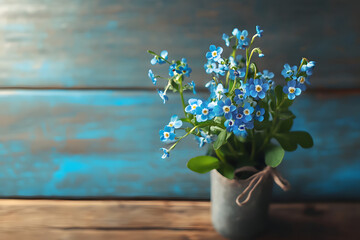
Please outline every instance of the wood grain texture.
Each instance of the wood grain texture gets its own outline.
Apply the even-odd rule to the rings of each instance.
[[[260,61],[259,66],[264,69],[270,69],[281,79],[280,73],[284,63],[299,64],[300,57],[307,57],[318,62],[312,86],[337,88],[346,87],[360,87],[358,62],[360,54],[359,42],[360,20],[358,12],[360,5],[356,0],[342,1],[338,0],[302,1],[279,0],[271,1],[203,0],[199,1],[183,0],[170,1],[160,0],[145,1],[141,0],[105,0],[69,0],[55,1],[33,0],[0,1],[0,86],[83,87],[104,87],[151,86],[150,82],[147,78],[150,57],[146,52],[147,48],[158,52],[164,49],[170,50],[170,58],[180,59],[185,56],[193,70],[192,79],[204,83],[209,77],[204,73],[205,54],[210,44],[224,45],[221,37],[223,32],[230,34],[233,28],[248,29],[252,35],[255,30],[255,25],[260,25],[265,30],[264,36],[259,43],[266,57]],[[159,70],[155,67],[154,71],[167,75],[167,69]]]
[[[209,198],[209,176],[194,173],[187,169],[185,163],[192,157],[204,154],[205,148],[199,149],[192,137],[178,145],[171,155],[170,159],[162,160],[158,131],[168,122],[171,115],[182,114],[177,95],[169,95],[170,101],[164,105],[155,92],[109,91],[57,91],[0,91],[0,130],[0,196],[41,197],[165,197]],[[284,193],[276,188],[274,195],[275,200],[360,200],[360,193],[355,190],[360,183],[359,173],[360,169],[359,121],[360,115],[353,109],[360,100],[360,96],[306,95],[294,103],[293,110],[298,117],[295,122],[294,130],[306,130],[312,133],[316,147],[309,150],[299,149],[295,152],[287,153],[280,169],[283,174],[292,184],[292,191]],[[179,136],[184,133],[178,132]]]
[[[49,240],[56,239],[130,239],[185,239],[194,240],[223,239],[212,227],[210,217],[210,202],[170,201],[65,201],[43,200],[0,200],[0,238],[9,240],[16,239],[45,239]],[[348,204],[339,203],[335,204],[324,203],[320,204],[271,204],[270,209],[269,228],[259,239],[357,239],[360,232],[357,226],[360,219],[360,204],[356,203]]]

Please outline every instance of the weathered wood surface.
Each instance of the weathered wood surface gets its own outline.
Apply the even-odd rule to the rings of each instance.
[[[266,57],[260,61],[260,66],[272,70],[281,79],[280,73],[284,63],[299,64],[300,58],[305,56],[318,62],[313,82],[314,87],[360,87],[358,66],[360,53],[359,42],[360,20],[358,12],[360,2],[355,0],[344,1],[334,0],[312,1],[308,0],[298,1],[279,0],[271,1],[204,0],[200,1],[184,0],[169,1],[161,0],[154,1],[130,0],[119,1],[79,0],[46,1],[39,0],[0,1],[0,86],[83,87],[100,87],[151,86],[147,79],[150,56],[145,52],[148,48],[156,51],[169,50],[171,58],[187,57],[193,71],[192,79],[199,82],[208,80],[202,66],[206,62],[205,54],[210,44],[224,45],[221,37],[223,32],[230,33],[234,27],[248,29],[250,33],[254,33],[256,24],[262,26],[265,31],[264,36],[259,42]]]
[[[189,158],[205,153],[205,149],[199,149],[192,137],[177,146],[170,159],[161,159],[160,142],[158,132],[168,122],[171,115],[181,113],[178,96],[170,95],[169,103],[164,105],[156,93],[152,92],[114,91],[63,91],[0,91],[0,184],[0,196],[39,197],[118,197],[131,196],[209,198],[209,176],[193,173],[184,166]],[[292,183],[293,189],[286,193],[277,190],[274,195],[275,200],[333,200],[360,199],[359,186],[360,159],[359,126],[360,115],[356,110],[356,105],[360,100],[359,96],[317,95],[303,95],[294,105],[294,111],[297,116],[294,129],[307,130],[313,134],[315,147],[309,150],[300,149],[292,153],[287,153],[280,169],[283,174]]]
[[[0,238],[9,240],[16,239],[39,240],[66,239],[70,240],[79,239],[125,239],[129,240],[136,239],[185,239],[198,240],[223,239],[212,227],[210,217],[210,202],[170,201],[65,201],[43,200],[0,200]],[[329,240],[336,239],[358,239],[360,232],[358,225],[360,218],[360,203],[327,203],[307,204],[299,203],[297,204],[272,204],[270,208],[269,228],[259,239],[325,239]]]

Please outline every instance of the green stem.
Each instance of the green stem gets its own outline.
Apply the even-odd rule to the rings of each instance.
[[[167,60],[159,55],[152,51],[148,50],[147,52],[153,55],[158,57],[159,58],[163,60],[169,64],[171,65],[171,63]]]
[[[273,135],[277,132],[279,127],[280,127],[278,120],[277,113],[282,104],[284,103],[286,98],[283,98],[282,100],[276,108],[275,113],[273,114],[274,116],[271,127],[270,129],[271,129],[269,133],[266,137],[263,144],[262,145],[259,149],[259,151],[263,150],[270,140]]]
[[[172,149],[176,148],[175,147],[180,141],[181,140],[190,134],[196,129],[198,128],[198,126],[194,126],[191,130],[177,140],[168,150],[169,153]]]
[[[179,83],[180,87],[179,91],[181,99],[183,110],[185,115],[184,115],[186,118],[186,114],[185,107],[186,109],[183,93],[183,83],[182,85],[183,76],[181,75],[179,79]]]
[[[238,39],[236,38],[235,48],[233,48],[233,50],[230,56],[232,56],[235,62],[237,47],[238,43]],[[229,81],[230,69],[229,69],[226,76],[226,85],[224,86],[228,87],[229,85],[228,86]]]
[[[246,74],[244,79],[244,83],[246,83],[248,74],[249,66],[249,51],[248,53],[249,49],[250,48],[246,48]]]

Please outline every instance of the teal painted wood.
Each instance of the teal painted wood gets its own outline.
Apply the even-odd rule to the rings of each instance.
[[[171,114],[182,113],[177,96],[171,94],[169,103],[164,105],[155,92],[111,91],[53,91],[0,91],[0,130],[0,197],[15,196],[73,197],[136,196],[209,198],[209,174],[199,175],[188,170],[185,165],[189,158],[203,154],[206,149],[199,149],[192,138],[178,146],[169,159],[162,160],[158,132],[168,121]],[[360,183],[360,153],[359,149],[360,113],[353,108],[360,102],[360,96],[312,95],[304,95],[294,105],[294,111],[298,117],[295,122],[295,129],[307,130],[312,133],[315,141],[315,147],[310,150],[301,150],[288,154],[280,169],[283,174],[292,184],[293,190],[287,193],[275,192],[275,198],[282,200],[326,200],[345,199],[360,200],[360,193],[356,190]]]
[[[152,86],[147,79],[147,71],[150,66],[147,48],[158,52],[164,49],[170,50],[170,58],[186,57],[193,70],[192,78],[197,81],[206,81],[210,78],[204,73],[205,54],[210,44],[223,44],[221,37],[223,32],[230,34],[233,27],[246,28],[253,34],[257,24],[265,29],[264,38],[258,41],[266,57],[260,61],[259,67],[272,70],[281,78],[280,72],[284,63],[299,64],[300,57],[305,56],[318,62],[313,87],[360,87],[358,79],[360,72],[358,67],[360,52],[358,45],[359,33],[359,1],[347,1],[329,0],[312,1],[308,0],[298,1],[279,0],[269,1],[262,0],[248,1],[224,0],[225,1],[211,0],[194,1],[188,0],[160,1],[126,0],[122,1],[74,0],[51,1],[37,0],[0,1],[0,34],[2,41],[0,55],[0,86],[81,87],[103,87]],[[165,68],[163,73],[168,74]]]

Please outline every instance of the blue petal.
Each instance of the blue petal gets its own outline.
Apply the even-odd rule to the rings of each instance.
[[[158,62],[157,61],[156,57],[155,57],[150,60],[152,61],[150,61],[152,65],[154,65]]]
[[[266,94],[264,94],[266,93],[262,91],[258,93],[259,98],[262,99],[264,98]]]
[[[209,49],[211,52],[216,50],[216,46],[214,45],[210,45]]]
[[[181,120],[178,120],[174,122],[174,127],[176,128],[180,128],[182,125],[183,124]]]
[[[166,59],[167,59],[168,51],[164,50],[163,50],[160,55],[162,57]]]
[[[178,118],[178,116],[177,115],[173,115],[170,120],[171,122],[175,122]]]

